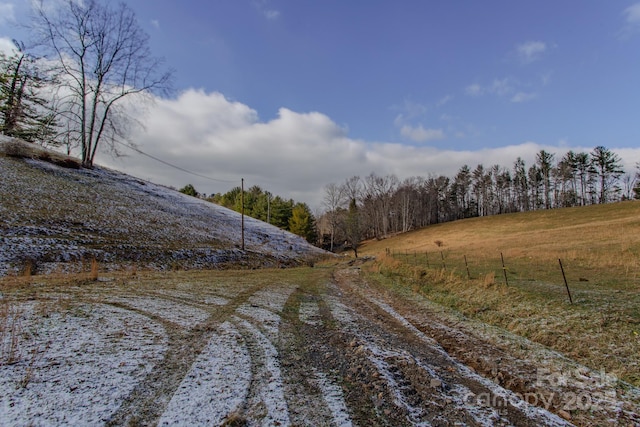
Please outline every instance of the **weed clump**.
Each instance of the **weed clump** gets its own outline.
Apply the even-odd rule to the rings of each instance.
[[[69,169],[80,169],[81,165],[79,161],[63,154],[41,148],[32,143],[23,142],[15,139],[11,139],[0,144],[0,154],[1,154],[7,157],[19,159],[34,159],[57,165],[58,166]]]

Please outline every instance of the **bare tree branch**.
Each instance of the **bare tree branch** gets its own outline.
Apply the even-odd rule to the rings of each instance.
[[[59,82],[60,104],[68,123],[68,139],[75,138],[81,149],[82,162],[85,167],[92,167],[99,146],[106,144],[113,150],[116,143],[126,140],[128,125],[126,116],[115,112],[125,98],[139,98],[140,102],[151,99],[150,94],[164,94],[168,91],[172,74],[170,70],[164,71],[162,61],[152,56],[149,48],[148,37],[139,26],[133,11],[123,3],[114,6],[110,2],[98,0],[63,0],[61,6],[53,8],[43,0],[38,0],[34,7],[32,28],[40,47],[47,58],[55,62],[52,71]]]

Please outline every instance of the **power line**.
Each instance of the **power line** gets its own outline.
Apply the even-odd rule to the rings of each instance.
[[[140,154],[150,158],[163,164],[188,174],[202,178],[217,182],[230,183],[236,183],[236,180],[226,180],[218,179],[203,175],[186,169],[176,165],[170,163],[159,158],[144,152],[139,149],[127,144],[118,141],[114,141],[117,143],[134,151]]]

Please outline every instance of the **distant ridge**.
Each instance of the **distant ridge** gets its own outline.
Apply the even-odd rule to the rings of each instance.
[[[103,266],[114,268],[136,267],[162,269],[190,268],[261,267],[287,266],[303,264],[325,253],[298,236],[252,218],[245,217],[245,251],[241,251],[241,216],[237,212],[119,172],[99,167],[90,170],[79,168],[72,158],[0,135],[0,276],[19,271],[28,265],[37,272],[76,270],[85,262],[94,258]]]

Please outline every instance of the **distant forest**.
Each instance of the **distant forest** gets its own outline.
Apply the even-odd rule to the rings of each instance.
[[[462,166],[453,178],[445,176],[413,177],[400,181],[395,175],[380,176],[373,173],[363,178],[355,176],[340,184],[331,183],[325,186],[322,211],[316,219],[306,204],[275,197],[256,186],[245,191],[245,214],[265,221],[303,236],[311,242],[330,250],[349,248],[356,250],[361,241],[370,238],[383,238],[391,234],[408,231],[434,224],[467,218],[526,211],[607,203],[640,198],[639,174],[637,169],[631,173],[623,171],[621,157],[605,147],[599,146],[588,153],[568,151],[562,158],[544,150],[537,153],[534,165],[526,165],[522,158],[517,158],[510,169],[497,165],[486,167],[480,163],[472,169],[467,165]],[[237,187],[227,193],[213,195],[208,200],[240,212],[241,189]]]
[[[236,187],[224,194],[219,193],[211,195],[207,200],[241,213],[244,201],[244,213],[248,216],[258,219],[301,236],[314,245],[318,243],[315,219],[307,204],[284,199],[279,196],[274,196],[258,186],[254,186],[244,191],[244,200],[243,200],[241,187]],[[189,185],[179,191],[189,194]]]

